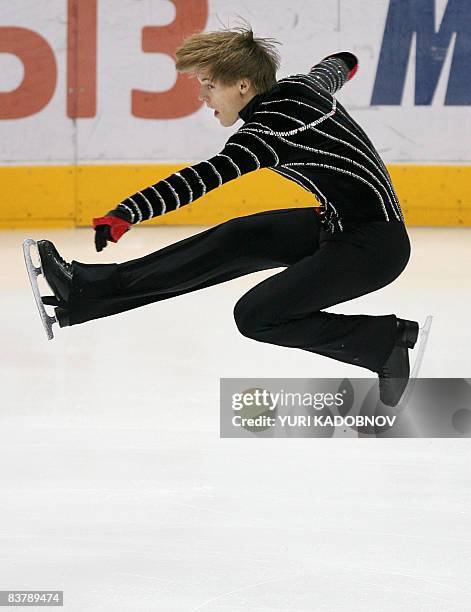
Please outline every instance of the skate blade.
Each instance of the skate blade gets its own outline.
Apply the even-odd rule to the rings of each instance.
[[[23,242],[23,250],[27,272],[29,277],[36,304],[48,339],[50,340],[54,338],[53,330],[52,327],[54,323],[58,322],[56,316],[50,316],[46,311],[43,304],[37,280],[38,275],[43,274],[41,263],[39,267],[34,265],[31,255],[31,247],[35,246],[37,251],[37,245],[35,241],[31,239],[25,239]],[[38,251],[38,256],[40,262],[41,260]]]
[[[422,362],[432,323],[433,321],[433,315],[427,316],[423,327],[419,328],[419,344],[417,354],[412,372],[410,378],[417,378]]]
[[[410,374],[408,383],[401,399],[395,408],[397,411],[405,408],[413,391],[420,369],[428,340],[433,319],[433,315],[428,315],[423,326],[419,328],[417,352],[411,374]]]

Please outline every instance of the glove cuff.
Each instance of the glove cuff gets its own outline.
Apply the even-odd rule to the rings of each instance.
[[[358,62],[349,72],[347,76],[347,81],[352,80],[350,79],[354,76],[358,69]]]

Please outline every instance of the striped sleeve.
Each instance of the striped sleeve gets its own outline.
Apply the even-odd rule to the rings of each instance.
[[[315,79],[319,85],[333,95],[342,88],[345,82],[351,79],[357,70],[358,66],[358,61],[355,55],[348,52],[342,52],[327,57],[317,64],[312,67],[309,72],[309,76]]]
[[[258,136],[238,131],[229,138],[221,152],[207,160],[185,168],[154,184],[128,197],[119,204],[118,208],[127,212],[133,224],[148,220],[178,209],[196,200],[212,190],[242,175],[256,170],[274,165],[278,162],[277,154],[268,141],[269,135]]]

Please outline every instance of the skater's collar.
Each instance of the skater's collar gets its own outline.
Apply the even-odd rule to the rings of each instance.
[[[261,102],[265,100],[268,96],[276,92],[281,91],[277,83],[272,88],[261,94],[256,94],[238,113],[240,118],[245,122],[247,122],[257,109]]]

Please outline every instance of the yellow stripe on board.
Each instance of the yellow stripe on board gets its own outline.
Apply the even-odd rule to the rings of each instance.
[[[128,165],[38,166],[0,166],[1,199],[0,204],[0,227],[5,228],[89,226],[93,217],[102,215],[113,208],[126,197],[189,165]],[[316,200],[299,186],[273,172],[264,169],[243,176],[216,189],[189,205],[144,224],[169,225],[213,225],[234,217],[272,209],[318,205]],[[408,225],[439,226],[471,226],[471,166],[426,166],[388,165]]]

